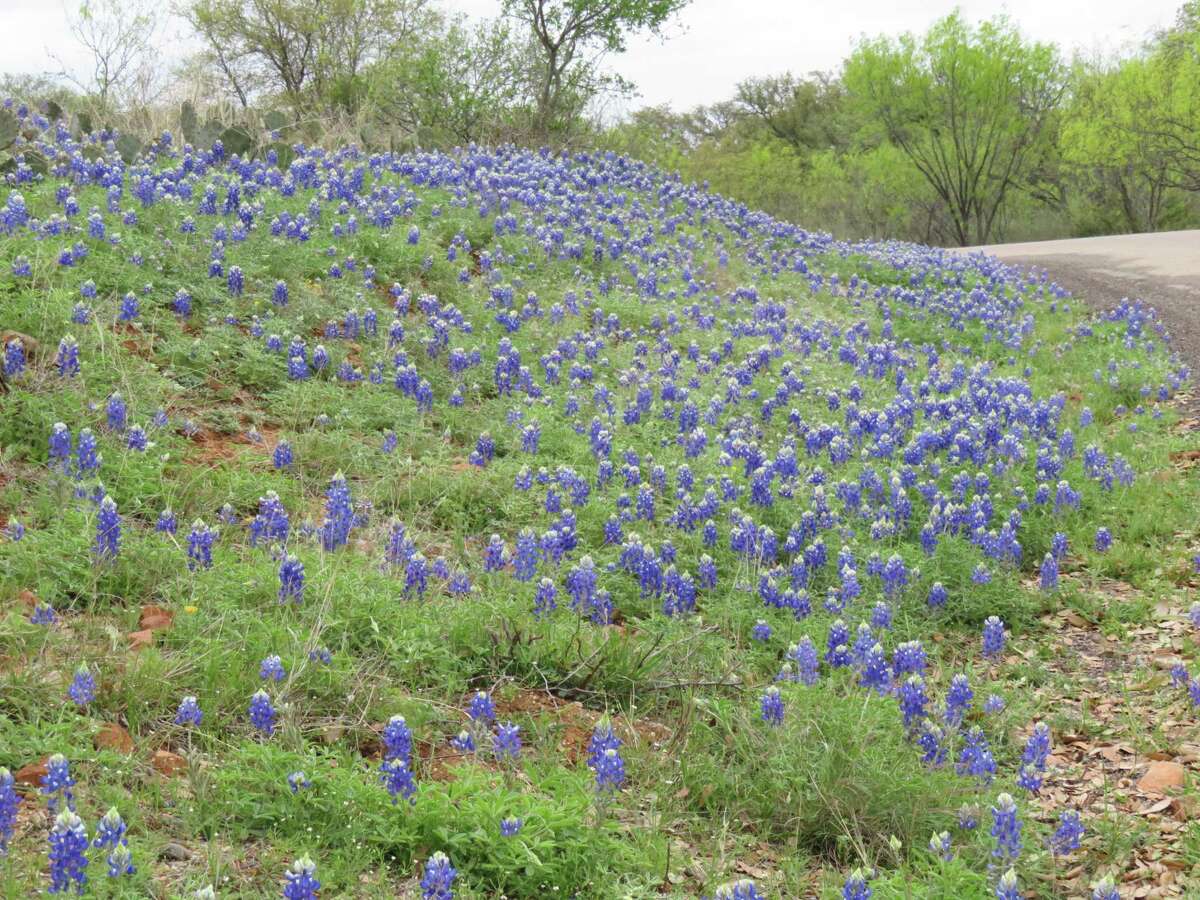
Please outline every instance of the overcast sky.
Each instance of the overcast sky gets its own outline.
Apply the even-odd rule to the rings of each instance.
[[[859,36],[922,30],[958,5],[972,21],[1007,12],[1031,38],[1054,41],[1068,51],[1110,53],[1137,42],[1156,29],[1170,24],[1182,0],[964,0],[837,0],[818,3],[801,0],[695,0],[667,31],[667,40],[651,38],[633,40],[626,55],[613,60],[613,68],[637,84],[642,96],[633,106],[667,103],[680,109],[727,98],[738,81],[753,76],[836,68]],[[68,31],[63,0],[0,0],[0,71],[44,73],[60,68],[47,54],[58,54],[68,65],[80,67],[85,61]],[[495,15],[500,0],[442,0],[442,6],[476,16]],[[164,51],[179,50],[179,41],[163,40]]]

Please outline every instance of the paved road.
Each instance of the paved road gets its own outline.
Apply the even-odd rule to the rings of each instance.
[[[973,248],[995,256],[1006,262],[1046,269],[1052,279],[1092,306],[1107,310],[1124,298],[1141,299],[1156,309],[1172,335],[1172,346],[1200,377],[1200,230],[1181,231],[993,245]]]

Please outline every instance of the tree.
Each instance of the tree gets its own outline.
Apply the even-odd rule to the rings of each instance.
[[[91,57],[91,72],[85,76],[78,76],[64,66],[61,76],[75,85],[96,104],[97,111],[105,115],[113,113],[122,93],[150,94],[155,72],[154,39],[160,23],[154,4],[148,0],[82,0],[76,11],[67,15],[70,32]]]
[[[183,15],[204,42],[212,60],[244,107],[258,93],[280,94],[296,112],[327,109],[337,105],[353,109],[363,91],[359,78],[366,67],[421,36],[438,21],[428,0],[189,0]]]
[[[470,28],[461,19],[453,22],[444,32],[398,50],[374,66],[367,74],[371,106],[382,120],[428,143],[462,143],[511,139],[517,118],[528,101],[527,46],[514,40],[507,20],[481,22]]]
[[[524,24],[535,39],[538,52],[534,131],[542,139],[564,131],[589,99],[611,81],[600,76],[596,69],[597,60],[605,54],[623,52],[628,34],[646,30],[658,31],[669,18],[688,4],[689,0],[503,0],[503,9],[507,15]]]
[[[808,78],[800,79],[788,73],[781,76],[748,79],[737,86],[734,100],[745,113],[764,125],[773,136],[787,144],[796,152],[803,156],[845,144],[842,122],[845,93],[840,80],[823,73],[812,73]]]
[[[1053,45],[1027,42],[1007,20],[1000,17],[971,28],[956,12],[936,23],[921,39],[909,34],[896,40],[881,38],[861,41],[845,65],[843,77],[846,88],[867,123],[906,154],[946,206],[956,242],[963,245],[988,242],[1010,190],[1020,184],[1046,135],[1044,125],[1065,91],[1065,70]]]
[[[1151,66],[1146,59],[1132,58],[1108,67],[1091,67],[1079,70],[1074,80],[1071,102],[1064,111],[1060,142],[1061,158],[1092,202],[1098,219],[1095,230],[1136,232],[1157,230],[1162,224],[1171,200],[1171,169],[1166,148],[1145,131],[1146,115],[1153,116],[1159,87]]]

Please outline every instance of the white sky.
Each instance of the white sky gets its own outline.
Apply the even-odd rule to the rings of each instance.
[[[1068,52],[1110,53],[1141,40],[1151,31],[1170,24],[1183,0],[916,0],[839,0],[818,3],[799,0],[695,0],[669,29],[669,40],[634,39],[625,55],[612,61],[614,69],[637,84],[642,97],[632,105],[669,103],[679,110],[729,97],[735,84],[746,77],[837,68],[858,36],[920,31],[958,5],[969,20],[979,20],[1006,11],[1029,37],[1056,42]],[[0,72],[51,72],[60,68],[49,56],[56,53],[71,67],[85,63],[67,28],[64,0],[0,0]],[[476,16],[495,15],[500,0],[441,0],[443,7]],[[163,39],[164,49],[180,49],[179,41]]]

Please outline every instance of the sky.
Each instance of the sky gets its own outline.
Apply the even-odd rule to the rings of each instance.
[[[983,0],[840,0],[818,3],[795,0],[694,0],[666,31],[666,40],[651,36],[632,39],[625,54],[612,60],[612,67],[639,87],[640,95],[630,106],[668,104],[680,110],[729,98],[736,83],[748,77],[836,69],[860,36],[921,31],[957,6],[973,22],[1006,12],[1030,38],[1057,43],[1069,53],[1113,53],[1137,43],[1154,30],[1170,24],[1183,0]],[[68,67],[81,67],[87,60],[73,44],[63,0],[0,0],[0,72],[48,73],[62,68],[50,56],[57,55]],[[495,15],[500,0],[441,0],[441,7],[475,17]],[[166,51],[180,48],[179,36],[170,30],[160,42]]]

